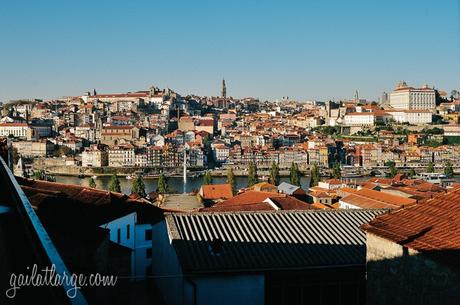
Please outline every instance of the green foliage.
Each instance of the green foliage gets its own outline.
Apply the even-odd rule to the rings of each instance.
[[[145,184],[141,175],[137,175],[132,184],[131,193],[136,193],[143,197],[147,196],[146,195],[145,186]]]
[[[13,159],[13,163],[15,166],[18,162],[20,156],[19,155],[18,151],[16,147],[13,147],[12,151]]]
[[[157,190],[157,192],[163,194],[167,193],[169,189],[168,185],[167,180],[163,172],[161,172],[159,176]]]
[[[54,150],[53,155],[53,156],[57,157],[66,156],[71,154],[71,149],[69,147],[65,146],[59,146],[58,148]]]
[[[316,131],[326,135],[339,135],[340,133],[340,127],[338,126],[319,126],[321,127],[314,128],[313,131]]]
[[[314,163],[312,168],[311,171],[311,178],[310,187],[317,186],[320,181],[320,171],[319,167],[317,163]]]
[[[416,173],[414,169],[410,169],[409,173],[408,174],[409,177],[412,178],[416,176]]]
[[[204,175],[203,180],[203,184],[206,185],[213,184],[213,178],[211,174],[211,171],[206,171],[206,173]]]
[[[280,181],[279,167],[278,166],[275,162],[273,162],[271,168],[269,178],[269,183],[270,183],[276,186],[279,185]]]
[[[395,162],[391,160],[387,160],[384,164],[384,165],[389,167],[394,166],[395,166]]]
[[[227,183],[231,185],[233,194],[237,193],[236,192],[236,185],[235,176],[233,170],[234,169],[230,167],[227,171]]]
[[[340,163],[337,161],[335,161],[332,169],[332,177],[336,179],[341,179],[341,170]]]
[[[446,161],[444,169],[444,173],[448,178],[452,178],[454,176],[454,172],[452,163],[448,160],[449,161]]]
[[[33,179],[38,180],[45,180],[45,172],[42,170],[37,170],[39,171],[34,171],[32,177]]]
[[[96,188],[96,184],[95,180],[91,177],[89,179],[89,187],[92,188]]]
[[[255,163],[254,162],[250,162],[249,164],[248,175],[248,187],[250,187],[258,183],[259,181],[258,175],[257,172],[257,167]]]
[[[432,161],[431,160],[428,164],[427,168],[427,172],[430,173],[434,173],[435,169],[434,170],[434,165]]]
[[[116,174],[113,174],[111,177],[109,184],[109,191],[114,192],[122,193],[121,192],[121,187],[120,182]]]
[[[300,182],[301,174],[299,169],[298,164],[297,164],[293,162],[291,165],[290,170],[290,183],[294,185],[300,186]]]
[[[390,178],[394,178],[398,173],[397,168],[396,170],[395,162],[392,162],[389,166],[390,172],[389,174]]]
[[[424,128],[421,132],[421,133],[428,134],[436,135],[440,135],[444,133],[444,130],[440,128],[436,127],[430,129],[428,128]]]

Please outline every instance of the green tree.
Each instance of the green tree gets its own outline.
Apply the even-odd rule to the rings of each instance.
[[[270,183],[276,186],[279,185],[280,179],[279,169],[278,165],[274,162],[273,161],[271,168],[269,178],[269,183]]]
[[[163,172],[161,172],[159,176],[157,189],[158,193],[164,194],[168,192],[168,185],[167,180]]]
[[[431,160],[428,164],[427,168],[427,172],[430,173],[434,173],[435,169],[434,171],[434,165],[432,161]]]
[[[300,182],[301,174],[299,169],[298,164],[297,164],[293,162],[291,165],[290,170],[290,183],[294,185],[300,186]]]
[[[116,174],[113,174],[110,180],[109,185],[109,191],[114,192],[116,192],[121,193],[121,189],[120,182]]]
[[[204,173],[203,181],[203,185],[206,185],[213,184],[213,178],[211,174],[211,171],[206,171],[205,175]]]
[[[72,151],[69,147],[65,146],[61,145],[63,146],[58,146],[58,148],[54,150],[53,155],[53,156],[58,157],[70,155]]]
[[[146,195],[145,186],[145,184],[141,175],[137,175],[132,184],[131,193],[136,193],[143,197],[147,196]]]
[[[91,177],[89,179],[89,187],[92,188],[96,188],[96,184],[95,180]]]
[[[13,164],[16,165],[18,163],[20,156],[16,147],[13,147],[12,151],[13,159]]]
[[[227,171],[227,183],[231,185],[233,194],[237,193],[236,192],[236,188],[235,177],[233,170],[234,169],[230,167]]]
[[[390,172],[389,174],[390,178],[394,178],[398,173],[398,171],[397,170],[394,162],[392,162],[389,166]]]
[[[250,162],[249,164],[248,173],[248,187],[250,187],[258,183],[259,181],[258,175],[257,172],[257,167],[255,163],[254,162]]]
[[[453,166],[451,162],[448,160],[445,164],[444,170],[444,174],[449,178],[452,178],[454,174]]]
[[[416,176],[416,173],[414,169],[413,168],[411,169],[410,170],[408,174],[410,178],[412,178]]]
[[[319,167],[317,163],[314,163],[312,168],[311,171],[311,178],[310,187],[317,186],[320,181],[320,171]]]
[[[333,165],[332,172],[332,177],[336,179],[341,179],[341,167],[339,162],[337,161],[335,161]]]
[[[32,177],[33,179],[38,180],[45,180],[45,172],[42,170],[37,170],[39,171],[34,171]]]

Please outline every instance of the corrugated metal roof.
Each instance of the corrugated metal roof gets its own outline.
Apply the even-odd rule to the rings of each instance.
[[[279,186],[278,184],[278,191],[285,194],[291,195],[301,187],[290,184],[286,182],[282,182]]]
[[[319,210],[300,211],[212,213],[170,214],[165,216],[171,239],[185,274],[195,273],[253,271],[291,269],[303,269],[335,266],[364,265],[366,256],[365,234],[358,228],[363,224],[368,222],[385,210],[345,210],[335,211]]]

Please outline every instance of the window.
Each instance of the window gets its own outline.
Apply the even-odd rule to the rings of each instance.
[[[145,231],[145,240],[152,240],[152,229],[148,229],[146,230]]]
[[[152,256],[152,248],[147,248],[146,251],[146,258],[151,258]]]
[[[130,239],[130,226],[128,223],[127,227],[126,236],[127,234],[127,239]]]
[[[121,229],[117,229],[117,243],[120,243],[121,239]]]

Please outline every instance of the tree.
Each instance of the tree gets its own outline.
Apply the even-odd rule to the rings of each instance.
[[[146,195],[145,186],[145,184],[141,175],[137,175],[132,184],[131,193],[136,193],[143,197],[147,196]]]
[[[227,171],[227,183],[231,185],[233,194],[235,194],[236,190],[235,176],[233,170],[234,169],[230,167]]]
[[[410,170],[408,174],[410,178],[412,178],[416,176],[416,173],[414,169],[413,168],[411,169]]]
[[[167,180],[163,172],[161,172],[159,176],[157,190],[158,193],[164,194],[168,192],[168,187]]]
[[[341,179],[341,167],[339,162],[337,161],[335,161],[332,169],[332,177],[336,179]]]
[[[317,186],[320,180],[320,172],[319,167],[317,163],[314,163],[312,168],[311,171],[311,178],[310,187]]]
[[[15,147],[13,147],[12,152],[13,160],[13,164],[16,165],[18,163],[20,156],[18,152],[18,149]]]
[[[249,164],[248,175],[248,187],[250,187],[258,183],[259,181],[257,171],[257,167],[255,163],[254,162],[250,162]]]
[[[390,172],[389,174],[390,178],[394,178],[398,173],[398,171],[397,170],[394,162],[392,162],[389,166]]]
[[[453,166],[452,163],[448,160],[445,165],[444,169],[444,173],[448,178],[452,178],[454,174]]]
[[[109,191],[114,192],[116,192],[121,193],[121,189],[120,182],[116,174],[113,174],[110,180],[109,185]]]
[[[427,168],[427,172],[429,173],[433,173],[434,171],[434,165],[432,161],[431,160],[428,164]]]
[[[39,171],[34,171],[32,177],[33,179],[40,180],[45,180],[45,172],[42,170],[37,170]]]
[[[269,176],[269,183],[270,183],[276,186],[279,185],[280,181],[279,167],[278,166],[275,162],[273,162],[271,168]]]
[[[68,147],[63,145],[54,150],[53,155],[56,157],[66,156],[70,154],[71,154],[72,150]]]
[[[96,184],[95,180],[91,177],[89,179],[89,187],[92,188],[96,188]]]
[[[290,170],[290,183],[294,185],[300,186],[300,180],[301,174],[297,164],[293,162],[291,165]]]
[[[206,171],[205,175],[204,173],[203,181],[203,185],[208,185],[213,184],[213,178],[211,174],[211,171]]]

